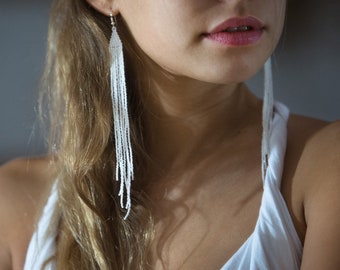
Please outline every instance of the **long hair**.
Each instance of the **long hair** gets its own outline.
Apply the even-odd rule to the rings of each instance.
[[[59,172],[58,181],[58,191],[59,197],[54,222],[58,222],[57,250],[54,258],[58,269],[66,270],[71,269],[98,269],[102,270],[117,269],[148,269],[148,255],[154,231],[153,219],[148,208],[148,200],[142,188],[147,157],[143,139],[144,135],[142,118],[143,110],[140,93],[142,63],[139,59],[136,47],[122,19],[117,19],[118,31],[123,42],[126,56],[126,68],[132,142],[136,175],[131,195],[132,205],[131,212],[127,220],[123,219],[125,212],[121,210],[118,195],[119,188],[114,177],[115,165],[112,106],[109,81],[110,57],[108,47],[111,31],[109,19],[92,9],[85,0],[55,0],[52,5],[49,28],[47,60],[40,102],[41,108],[49,111],[48,120],[50,127],[50,148]]]

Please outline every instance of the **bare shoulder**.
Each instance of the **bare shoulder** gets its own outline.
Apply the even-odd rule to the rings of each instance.
[[[299,160],[297,163],[297,168],[299,173],[307,178],[308,175],[309,180],[304,182],[309,187],[306,191],[313,187],[313,184],[318,185],[339,177],[340,169],[340,121],[330,123],[317,120],[311,119],[306,121],[307,125],[301,122],[297,124],[301,126],[293,132],[297,132],[300,134],[295,134],[296,136],[295,145],[297,142],[300,146],[301,155],[298,155]],[[320,182],[321,178],[324,180]]]
[[[309,137],[305,144],[297,166],[297,175],[304,193],[304,201],[306,220],[308,223],[308,215],[309,207],[313,204],[315,200],[319,200],[320,193],[325,193],[327,188],[332,187],[333,190],[338,189],[338,193],[333,196],[340,197],[340,191],[340,121],[329,123],[323,126]]]
[[[315,158],[315,153],[312,153],[312,149],[317,150],[317,146],[321,144],[322,139],[320,134],[324,133],[329,127],[330,123],[317,119],[296,115],[291,115],[288,122],[287,133],[287,146],[284,171],[283,170],[282,191],[286,198],[288,206],[294,202],[291,201],[295,198],[299,198],[302,204],[302,188],[297,188],[297,186],[301,186],[302,182],[306,182],[306,177],[302,176],[304,171],[309,171],[310,163],[312,158]]]
[[[288,173],[285,178],[286,183],[283,192],[288,200],[288,205],[290,206],[297,225],[305,223],[305,235],[303,236],[304,248],[302,265],[301,269],[324,269],[329,270],[338,268],[340,264],[340,258],[337,253],[340,248],[340,176],[340,121],[329,123],[313,119],[297,117],[290,122],[290,134],[288,137],[288,146],[287,153]]]
[[[0,167],[0,269],[22,269],[25,258],[26,251],[31,237],[33,233],[38,214],[41,209],[43,203],[47,196],[55,175],[54,170],[50,164],[50,158],[43,158],[16,159]]]

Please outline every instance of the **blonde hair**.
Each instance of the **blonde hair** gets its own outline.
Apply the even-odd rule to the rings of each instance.
[[[110,95],[109,58],[108,44],[111,32],[109,19],[92,9],[85,0],[54,0],[52,6],[50,21],[47,60],[44,78],[44,85],[41,97],[42,109],[49,110],[49,120],[51,134],[50,147],[56,157],[55,161],[59,170],[58,187],[59,197],[54,222],[59,222],[59,227],[55,259],[57,268],[62,270],[75,269],[98,269],[102,270],[115,269],[148,269],[148,255],[154,231],[153,219],[148,208],[148,201],[143,191],[143,177],[148,159],[143,140],[144,135],[142,118],[143,106],[140,96],[140,80],[142,63],[138,55],[138,50],[122,19],[117,18],[117,27],[125,48],[129,107],[131,118],[130,122],[136,174],[131,195],[132,206],[128,220],[123,219],[125,213],[121,210],[118,195],[119,188],[114,178],[115,164],[112,107]]]

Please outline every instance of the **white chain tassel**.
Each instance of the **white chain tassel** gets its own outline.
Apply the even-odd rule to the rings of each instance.
[[[131,182],[134,178],[133,157],[130,137],[129,114],[128,116],[127,96],[123,50],[122,42],[119,37],[111,15],[112,29],[112,34],[109,47],[111,55],[111,66],[110,70],[111,80],[111,92],[113,111],[115,144],[116,154],[116,181],[120,181],[120,189],[119,194],[121,207],[127,210],[124,220],[128,217],[131,207]],[[123,200],[125,196],[127,200]]]
[[[268,161],[270,148],[270,139],[271,125],[273,114],[274,103],[273,90],[272,68],[271,61],[270,57],[266,62],[264,68],[264,90],[263,107],[262,126],[263,124],[262,145],[262,179],[264,183],[268,165]]]

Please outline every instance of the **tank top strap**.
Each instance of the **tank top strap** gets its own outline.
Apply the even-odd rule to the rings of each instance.
[[[53,262],[51,261],[43,268],[45,262],[52,257],[55,253],[55,242],[57,231],[57,224],[51,223],[55,210],[58,199],[57,184],[57,180],[53,185],[51,190],[50,195],[44,209],[36,229],[31,239],[29,247],[26,255],[26,259],[24,267],[24,270],[40,269],[51,270],[55,269]]]
[[[274,107],[274,114],[271,127],[270,136],[270,150],[268,160],[268,167],[266,173],[265,181],[264,185],[271,183],[276,185],[276,186],[280,187],[281,183],[281,179],[283,170],[284,158],[286,150],[287,138],[287,124],[289,116],[289,109],[283,104],[279,102],[275,102]]]

